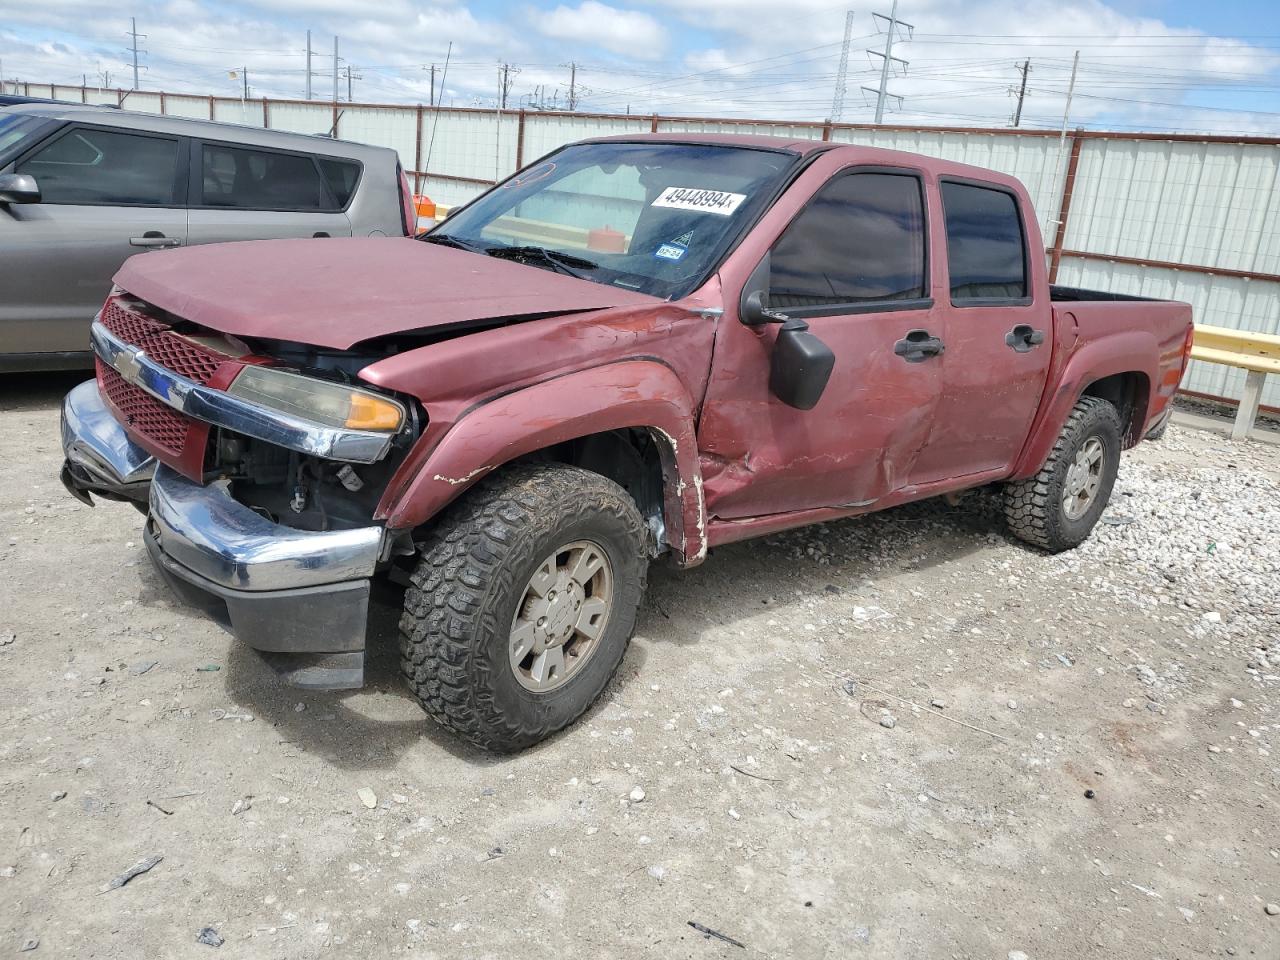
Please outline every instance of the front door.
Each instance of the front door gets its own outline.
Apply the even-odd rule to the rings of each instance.
[[[752,282],[766,283],[770,309],[806,320],[812,331],[832,348],[837,362],[825,392],[815,408],[804,412],[781,403],[768,389],[771,350],[777,327],[747,327],[730,320],[719,331],[713,368],[698,432],[708,514],[725,520],[815,508],[869,506],[906,484],[930,431],[941,385],[939,352],[945,338],[944,315],[930,300],[923,177],[911,170],[854,169],[840,171],[821,188],[782,233]]]
[[[16,161],[12,172],[33,176],[42,192],[41,203],[8,205],[0,214],[4,235],[4,296],[0,298],[0,354],[80,352],[89,350],[89,326],[111,288],[111,278],[130,255],[184,244],[188,230],[185,206],[186,147],[183,138],[74,124],[54,139]]]
[[[244,240],[351,236],[351,224],[343,210],[350,197],[350,189],[344,198],[340,179],[322,174],[321,166],[312,155],[210,142],[199,142],[193,145],[191,205],[189,220],[189,242],[193,244]],[[327,161],[323,163],[352,165],[352,161]]]
[[[1043,268],[1029,260],[1026,225],[1022,221],[1017,195],[997,185],[942,178],[939,186],[943,208],[950,300],[946,351],[941,364],[942,390],[932,433],[913,470],[912,481],[921,484],[953,479],[962,487],[965,476],[1009,470],[1019,455],[1041,401],[1053,346],[1052,309],[1050,302],[1034,302],[1030,291],[1045,288],[1032,279]]]

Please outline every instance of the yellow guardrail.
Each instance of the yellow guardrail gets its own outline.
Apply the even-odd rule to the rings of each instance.
[[[1256,419],[1267,374],[1272,373],[1280,374],[1280,336],[1209,325],[1196,325],[1191,358],[1200,361],[1237,367],[1247,371],[1245,388],[1233,426],[1231,435],[1234,440],[1247,438]]]

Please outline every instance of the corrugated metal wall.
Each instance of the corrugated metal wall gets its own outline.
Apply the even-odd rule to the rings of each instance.
[[[1030,191],[1047,248],[1056,241],[1072,147],[1079,152],[1057,279],[1060,283],[1189,301],[1198,322],[1280,334],[1280,140],[1228,141],[1223,139],[1087,133],[1066,138],[1029,131],[872,127],[712,119],[546,113],[402,106],[291,101],[252,100],[30,85],[29,94],[93,103],[122,103],[128,109],[246,124],[313,134],[336,128],[338,137],[395,148],[406,171],[418,171],[417,187],[445,205],[467,202],[496,180],[564,144],[584,138],[651,131],[753,133],[870,145],[931,155],[998,170],[1018,177]],[[1244,374],[1223,366],[1195,363],[1185,388],[1238,399]],[[1280,378],[1271,377],[1263,397],[1265,404],[1280,407]]]

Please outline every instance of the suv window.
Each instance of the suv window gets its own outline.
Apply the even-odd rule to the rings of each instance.
[[[921,299],[925,294],[925,238],[921,182],[912,175],[885,173],[853,173],[840,176],[823,186],[792,222],[772,250],[770,268],[769,305],[777,309],[815,307],[885,301]]]
[[[1002,190],[944,181],[941,186],[944,211],[952,302],[1024,299],[1027,295],[1025,243],[1016,197]]]
[[[353,161],[346,161],[329,158],[316,158],[337,209],[345,208],[351,199],[359,179],[360,165]]]
[[[41,189],[42,202],[57,204],[180,205],[175,199],[175,183],[178,166],[178,141],[136,134],[80,128],[74,128],[16,166],[15,173],[33,175]]]
[[[327,199],[316,165],[310,156],[262,151],[204,143],[203,150],[201,203],[207,206],[275,210],[321,210],[333,208]]]

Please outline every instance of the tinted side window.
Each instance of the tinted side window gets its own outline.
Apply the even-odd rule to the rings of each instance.
[[[354,162],[322,158],[318,158],[319,165],[337,209],[345,208],[355,190],[360,175],[360,165]]]
[[[825,185],[791,224],[772,250],[769,306],[781,309],[876,301],[918,299],[925,295],[925,241],[921,184],[915,177],[895,174],[859,173],[841,176]]]
[[[207,206],[278,210],[320,210],[326,208],[324,193],[316,167],[311,157],[205,144],[203,148],[202,186],[202,203]]]
[[[1027,296],[1025,243],[1015,197],[1007,192],[965,184],[943,182],[941,187],[944,209],[952,300],[1019,299]]]
[[[87,129],[73,129],[16,166],[15,172],[34,176],[41,190],[43,202],[56,204],[175,205],[175,185],[179,148],[178,141],[133,134]]]

